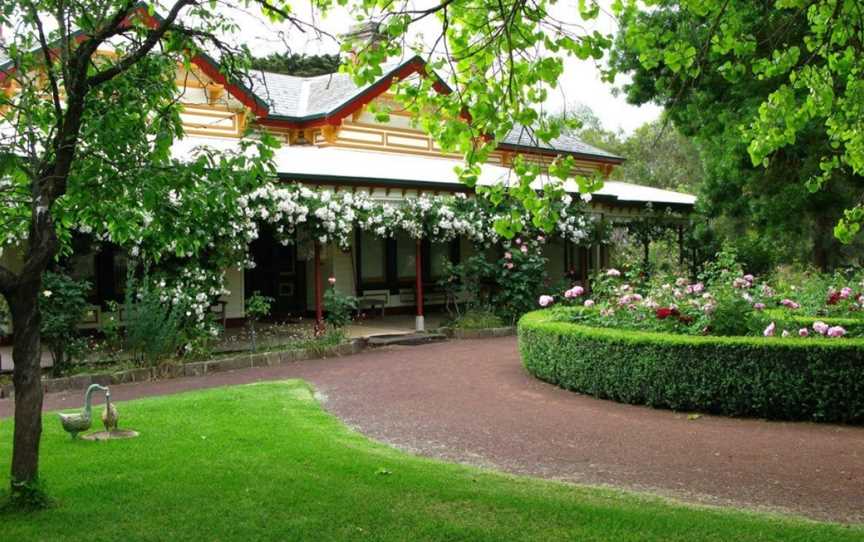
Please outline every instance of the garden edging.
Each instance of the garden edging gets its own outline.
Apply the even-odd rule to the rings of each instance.
[[[354,339],[346,343],[317,352],[306,349],[297,349],[257,353],[246,353],[224,358],[195,362],[165,365],[160,367],[140,368],[109,372],[76,375],[58,378],[42,378],[43,393],[55,393],[65,391],[84,390],[92,384],[99,384],[104,386],[171,378],[203,376],[210,373],[224,372],[255,367],[265,367],[300,361],[358,354],[366,348],[366,341],[362,339]],[[0,385],[0,398],[9,398],[14,396],[14,384]]]
[[[506,327],[471,329],[449,328],[443,328],[444,334],[451,338],[460,339],[469,339],[486,338],[512,336],[516,335],[516,326],[507,326]]]

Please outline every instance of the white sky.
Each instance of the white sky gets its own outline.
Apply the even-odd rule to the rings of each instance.
[[[638,107],[627,104],[623,96],[614,96],[612,86],[600,80],[600,74],[593,62],[569,58],[565,62],[565,71],[559,88],[551,92],[547,105],[549,111],[560,111],[564,106],[579,103],[589,106],[608,129],[616,130],[620,128],[629,133],[646,122],[656,119],[661,114],[661,108],[652,104]],[[236,20],[242,30],[238,38],[247,44],[257,56],[284,50],[286,43],[294,53],[314,54],[338,53],[338,46],[332,38],[315,36],[310,30],[303,34],[288,24],[274,25],[259,15],[249,13],[240,15]],[[354,21],[344,8],[337,7],[325,18],[316,20],[316,26],[333,35],[344,33]],[[608,9],[611,0],[600,0],[604,9],[598,20],[587,26],[588,31],[599,30],[604,33],[615,32],[616,24]],[[564,0],[555,8],[555,15],[560,19],[568,21],[578,21],[577,0]],[[304,20],[310,20],[309,4],[294,4],[295,12]],[[427,31],[431,36],[435,31],[436,22],[430,17],[428,21]],[[415,32],[423,33],[423,27],[418,27]],[[619,84],[624,80],[620,78],[615,82]]]

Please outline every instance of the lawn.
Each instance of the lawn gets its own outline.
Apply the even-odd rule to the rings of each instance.
[[[657,498],[517,477],[410,456],[356,434],[320,408],[307,385],[297,380],[207,390],[117,404],[122,416],[121,426],[141,430],[142,436],[133,440],[104,442],[70,441],[53,413],[47,416],[43,447],[43,478],[57,505],[39,513],[2,515],[0,522],[5,540],[378,540],[493,540],[668,541],[737,540],[829,541],[864,540],[864,530],[735,511],[676,505]],[[8,473],[12,424],[6,419],[0,425],[0,471]]]

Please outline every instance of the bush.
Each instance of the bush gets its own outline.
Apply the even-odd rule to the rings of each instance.
[[[140,283],[130,276],[127,281],[124,303],[121,307],[116,304],[112,306],[115,316],[107,320],[102,329],[111,342],[119,342],[122,349],[136,363],[143,366],[156,366],[163,360],[179,355],[181,349],[188,337],[184,330],[184,317],[187,310],[181,303],[174,304],[163,301],[158,291],[145,278]],[[117,317],[122,309],[122,318],[118,322]]]
[[[276,301],[272,297],[260,295],[260,291],[255,291],[253,295],[246,300],[245,313],[247,317],[250,330],[251,340],[251,348],[253,352],[257,350],[257,336],[256,323],[270,314],[272,305]]]
[[[352,313],[358,309],[358,300],[356,297],[344,294],[335,288],[335,279],[331,277],[330,281],[331,285],[325,292],[323,297],[325,313],[324,320],[331,326],[338,329],[348,325],[352,319]]]
[[[47,271],[43,276],[43,290],[38,301],[42,317],[40,327],[41,339],[51,352],[54,375],[63,374],[75,358],[80,357],[85,349],[86,343],[78,334],[77,327],[83,317],[88,305],[87,296],[91,285],[85,281],[77,281],[66,275]]]
[[[454,320],[450,325],[450,327],[461,329],[486,329],[503,327],[505,324],[502,319],[491,311],[477,308],[467,310],[464,314]]]
[[[690,336],[592,327],[557,321],[550,310],[526,314],[519,322],[519,348],[525,368],[536,377],[564,388],[616,401],[682,410],[695,410],[734,416],[755,416],[776,419],[856,423],[864,423],[864,339],[814,340],[786,338]]]

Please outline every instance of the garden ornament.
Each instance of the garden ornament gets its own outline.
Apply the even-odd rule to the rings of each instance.
[[[106,432],[110,433],[117,430],[119,417],[117,409],[111,401],[111,396],[110,389],[106,389],[106,403],[105,408],[102,414],[102,421]]]
[[[73,439],[77,438],[78,433],[88,430],[91,426],[92,422],[92,410],[91,405],[92,397],[92,393],[97,390],[102,390],[107,392],[109,388],[96,384],[91,384],[88,388],[85,394],[85,402],[84,411],[80,413],[70,414],[59,413],[59,415],[63,429],[70,433]]]

